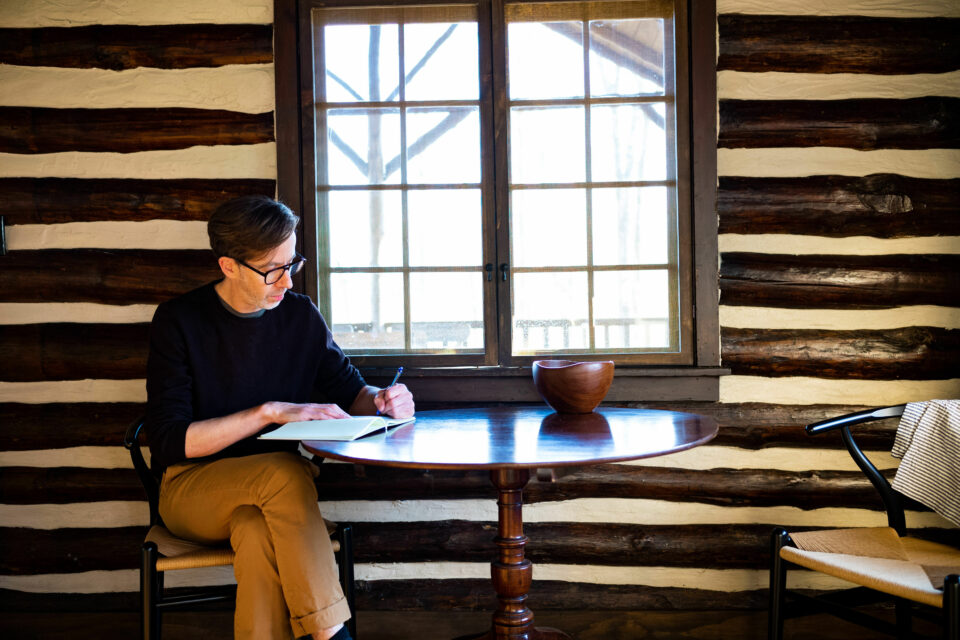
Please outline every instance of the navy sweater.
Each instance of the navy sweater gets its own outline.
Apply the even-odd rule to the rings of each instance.
[[[347,411],[365,383],[359,373],[335,343],[332,334],[315,305],[305,296],[288,292],[279,306],[257,317],[243,318],[231,314],[223,305],[211,283],[158,306],[151,325],[147,377],[148,402],[145,426],[155,472],[160,473],[167,466],[185,461],[185,434],[190,422],[225,416],[269,401],[302,402],[334,402]],[[194,460],[201,461],[283,450],[297,451],[296,441],[260,441],[253,436],[240,441],[211,456]]]

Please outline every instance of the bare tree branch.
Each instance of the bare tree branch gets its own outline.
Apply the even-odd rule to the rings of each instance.
[[[470,107],[441,107],[449,113],[443,120],[415,141],[409,148],[408,161],[422,152],[431,144],[466,118],[474,109]],[[400,155],[387,162],[385,170],[385,177],[389,176],[400,168]]]
[[[342,140],[336,132],[328,127],[327,129],[330,141],[351,161],[364,176],[368,175],[368,165],[346,142]]]
[[[338,76],[331,71],[327,70],[325,74],[334,80],[334,81],[342,87],[349,93],[358,101],[362,101],[363,97],[357,92],[347,83]]]
[[[458,25],[453,23],[438,39],[404,78],[404,84],[408,84],[413,78],[425,65],[433,55],[452,34]],[[391,92],[385,101],[392,101],[399,93],[399,86]]]

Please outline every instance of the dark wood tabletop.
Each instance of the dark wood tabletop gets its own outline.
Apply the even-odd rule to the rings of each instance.
[[[717,434],[717,424],[711,417],[678,412],[623,408],[600,408],[589,414],[557,414],[547,407],[535,406],[425,411],[417,414],[415,423],[395,428],[389,432],[350,442],[308,441],[303,444],[306,449],[320,456],[360,463],[394,467],[448,469],[480,469],[553,467],[623,461],[662,455],[690,448],[708,441]]]

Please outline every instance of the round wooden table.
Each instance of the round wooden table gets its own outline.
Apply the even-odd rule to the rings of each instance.
[[[425,469],[490,469],[491,479],[498,492],[498,557],[491,564],[492,583],[500,602],[490,630],[469,638],[497,640],[569,640],[569,636],[557,629],[533,627],[533,614],[525,603],[532,579],[532,563],[523,557],[527,540],[522,527],[522,490],[534,469],[617,462],[662,455],[688,449],[711,440],[717,434],[717,424],[711,417],[679,412],[621,408],[601,408],[590,414],[558,414],[546,407],[500,407],[496,408],[425,411],[417,414],[415,422],[382,434],[351,442],[305,441],[303,447],[316,455],[362,464]]]

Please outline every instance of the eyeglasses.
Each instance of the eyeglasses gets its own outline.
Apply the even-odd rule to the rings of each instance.
[[[256,273],[263,276],[265,284],[270,285],[274,284],[282,279],[284,272],[289,271],[291,277],[297,273],[303,266],[306,260],[304,256],[297,254],[291,263],[271,269],[265,272],[259,270],[238,259],[238,263]]]

